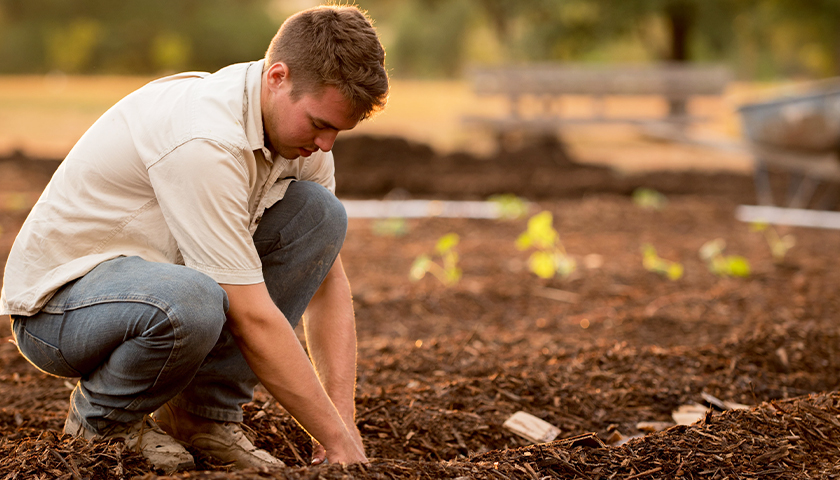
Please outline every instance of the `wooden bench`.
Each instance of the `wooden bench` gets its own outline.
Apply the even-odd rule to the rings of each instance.
[[[674,126],[684,126],[704,119],[689,114],[687,107],[691,97],[722,95],[731,77],[729,70],[720,66],[671,64],[645,65],[614,65],[539,64],[533,65],[476,68],[469,72],[473,90],[479,96],[501,96],[507,98],[509,109],[506,115],[496,117],[482,116],[463,117],[464,124],[489,130],[501,141],[506,134],[514,131],[536,134],[558,134],[561,126],[598,123],[653,124],[666,124]],[[667,114],[659,117],[647,116],[623,116],[607,115],[603,99],[609,96],[656,96],[664,98],[668,104]],[[559,111],[561,96],[582,95],[592,97],[594,115],[571,117]],[[525,112],[522,105],[529,96],[543,107],[538,111]]]

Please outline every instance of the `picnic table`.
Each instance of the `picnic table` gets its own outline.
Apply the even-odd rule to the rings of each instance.
[[[512,132],[558,135],[563,126],[604,123],[620,123],[640,125],[663,124],[682,127],[705,118],[691,114],[688,107],[690,99],[698,96],[721,95],[730,80],[730,72],[722,66],[671,63],[650,65],[586,65],[563,64],[510,65],[472,69],[468,74],[475,94],[482,97],[497,96],[507,98],[508,112],[501,116],[469,116],[462,118],[466,125],[489,130],[502,144],[506,135]],[[659,96],[668,102],[667,115],[655,117],[642,115],[623,116],[607,115],[603,99],[614,96]],[[593,98],[593,115],[572,117],[562,113],[562,98],[572,95],[583,95]],[[522,106],[523,100],[530,97],[544,106],[539,112],[525,112]]]

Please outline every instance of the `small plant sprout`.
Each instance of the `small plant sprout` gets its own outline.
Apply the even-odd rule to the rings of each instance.
[[[500,195],[494,195],[488,198],[488,200],[496,205],[499,213],[499,217],[504,220],[510,220],[522,218],[528,214],[529,206],[528,202],[524,199],[513,194],[502,194]]]
[[[535,215],[529,219],[527,230],[521,234],[516,241],[517,248],[523,251],[533,247],[535,251],[530,256],[528,262],[529,268],[533,273],[542,278],[548,279],[558,275],[565,279],[576,270],[576,261],[569,256],[559,239],[559,235],[552,225],[553,219],[552,214],[546,210]]]
[[[657,273],[675,281],[679,279],[683,276],[684,270],[683,266],[679,263],[670,261],[659,257],[654,247],[649,244],[642,245],[643,261],[643,265],[646,270],[652,272]]]
[[[726,256],[723,254],[726,244],[723,239],[719,238],[714,240],[709,241],[702,245],[699,251],[700,258],[705,261],[709,270],[714,274],[720,276],[729,276],[746,277],[750,275],[750,266],[748,260],[742,256],[732,255]]]
[[[796,241],[794,236],[790,234],[780,236],[774,228],[765,222],[756,222],[751,224],[751,230],[755,232],[762,232],[771,251],[774,262],[779,263],[783,262],[787,252],[795,245]]]
[[[372,231],[376,236],[395,237],[404,236],[409,232],[408,225],[405,219],[398,217],[394,217],[390,218],[384,218],[375,220],[371,225]]]
[[[638,206],[644,209],[655,210],[662,210],[667,204],[667,198],[661,193],[655,190],[647,188],[637,188],[632,195],[633,203]]]
[[[433,261],[431,256],[424,254],[417,257],[413,263],[410,270],[410,278],[414,281],[418,281],[424,277],[426,273],[430,273],[436,277],[441,283],[448,287],[457,283],[460,279],[462,275],[461,269],[457,267],[458,259],[458,255],[454,248],[458,245],[460,239],[458,235],[454,233],[449,233],[438,239],[435,249],[436,253],[442,262],[439,264]]]

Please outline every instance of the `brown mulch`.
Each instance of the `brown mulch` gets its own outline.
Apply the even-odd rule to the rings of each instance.
[[[417,196],[430,196],[436,184],[445,198],[483,198],[484,194],[516,192],[538,202],[533,211],[550,210],[566,250],[578,261],[578,270],[568,279],[539,280],[526,270],[527,254],[512,247],[526,219],[507,221],[428,219],[407,221],[408,234],[398,237],[376,234],[373,221],[352,219],[342,258],[353,288],[359,340],[358,424],[372,463],[368,466],[307,466],[312,447],[306,433],[262,389],[245,408],[247,425],[259,445],[289,465],[269,472],[231,472],[198,455],[196,471],[157,477],[143,459],[119,443],[90,443],[60,435],[73,380],[50,378],[29,366],[3,337],[9,337],[8,323],[0,324],[0,478],[284,478],[296,479],[579,478],[835,478],[840,472],[840,281],[836,258],[840,232],[780,227],[779,232],[795,234],[797,243],[782,261],[774,261],[763,237],[732,217],[736,204],[752,201],[751,178],[667,172],[640,177],[620,177],[607,170],[575,164],[547,146],[533,146],[529,154],[510,153],[515,169],[501,160],[439,157],[419,146],[393,139],[346,144],[344,177],[338,179],[347,196],[379,196],[398,186]],[[432,251],[437,238],[452,231],[460,235],[461,282],[447,289],[431,276],[412,284],[406,275],[415,256]],[[55,166],[13,158],[0,161],[0,197],[33,203]],[[745,410],[713,411],[700,423],[647,434],[636,426],[641,421],[669,422],[677,406],[705,401],[703,394],[755,407]],[[753,270],[747,279],[713,276],[696,254],[701,244],[713,238],[725,238],[727,253],[746,256]],[[559,441],[535,446],[501,427],[509,416],[522,409],[560,428]],[[653,244],[661,256],[684,264],[685,276],[674,282],[642,269],[640,246]],[[27,211],[0,207],[0,266]],[[639,185],[669,193],[667,207],[648,211],[633,204],[628,194]],[[389,151],[404,162],[383,162]]]

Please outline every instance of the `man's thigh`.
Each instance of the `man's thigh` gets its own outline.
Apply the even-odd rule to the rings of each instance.
[[[39,313],[31,317],[15,317],[13,323],[16,338],[21,351],[34,365],[48,373],[60,376],[87,376],[107,359],[134,363],[142,359],[111,359],[120,345],[132,340],[152,357],[171,355],[174,349],[182,349],[195,342],[213,345],[224,323],[224,313],[227,308],[227,298],[220,286],[204,274],[182,266],[144,261],[138,257],[120,257],[103,263],[86,275],[62,287]],[[125,351],[137,353],[138,348]]]

